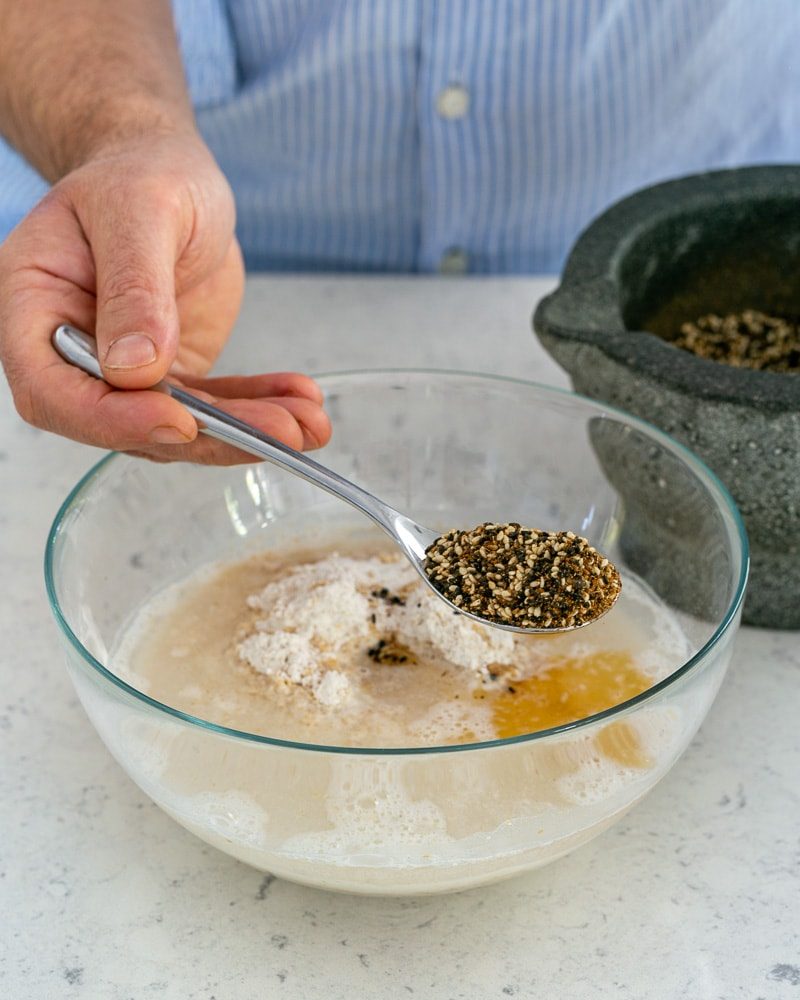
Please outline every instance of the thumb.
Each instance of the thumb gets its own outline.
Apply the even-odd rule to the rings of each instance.
[[[175,295],[176,236],[167,220],[155,218],[155,213],[144,211],[135,219],[120,220],[107,217],[90,237],[95,260],[97,305],[96,334],[98,353],[106,380],[119,388],[143,389],[154,385],[165,376],[177,353],[179,338],[179,321]]]

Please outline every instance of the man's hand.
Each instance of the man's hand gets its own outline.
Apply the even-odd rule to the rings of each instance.
[[[234,205],[228,185],[197,134],[189,130],[178,133],[163,131],[107,145],[61,180],[0,247],[0,356],[20,414],[34,425],[101,447],[132,452],[160,460],[180,459],[218,463],[252,460],[234,448],[197,434],[197,424],[181,405],[164,394],[147,390],[169,373],[225,409],[296,448],[322,446],[331,435],[319,388],[311,379],[296,373],[214,379],[203,378],[224,345],[239,309],[243,285],[243,266],[234,233]],[[70,366],[57,355],[49,340],[54,329],[63,321],[95,334],[104,375],[117,391]]]

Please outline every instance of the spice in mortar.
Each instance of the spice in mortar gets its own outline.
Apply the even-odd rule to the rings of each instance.
[[[484,523],[468,531],[452,530],[439,537],[426,551],[425,573],[436,589],[457,606],[490,622],[524,628],[553,630],[579,627],[594,621],[611,608],[621,591],[621,580],[617,569],[583,538],[571,532],[551,532],[521,527],[517,523],[503,524]]]
[[[800,322],[765,314],[754,309],[722,316],[711,314],[683,324],[673,344],[698,356],[737,367],[778,372],[797,372],[800,368]]]

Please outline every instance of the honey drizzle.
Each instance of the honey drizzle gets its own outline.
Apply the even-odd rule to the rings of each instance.
[[[485,687],[473,693],[474,697],[489,702],[494,730],[498,738],[507,738],[540,731],[582,719],[624,702],[652,686],[652,678],[634,666],[629,653],[608,651],[596,653],[586,657],[558,658],[544,671],[520,680],[504,681],[501,688]],[[617,721],[608,724],[595,737],[597,747],[605,756],[626,767],[647,768],[651,763],[634,728],[629,723]]]

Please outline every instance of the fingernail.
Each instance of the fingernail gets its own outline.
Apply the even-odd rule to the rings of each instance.
[[[175,426],[169,425],[162,425],[154,428],[149,435],[151,442],[159,444],[183,444],[188,443],[192,439]]]
[[[114,369],[134,369],[150,364],[156,360],[157,354],[155,344],[148,336],[138,333],[132,333],[119,338],[110,345],[105,356],[105,366]]]

